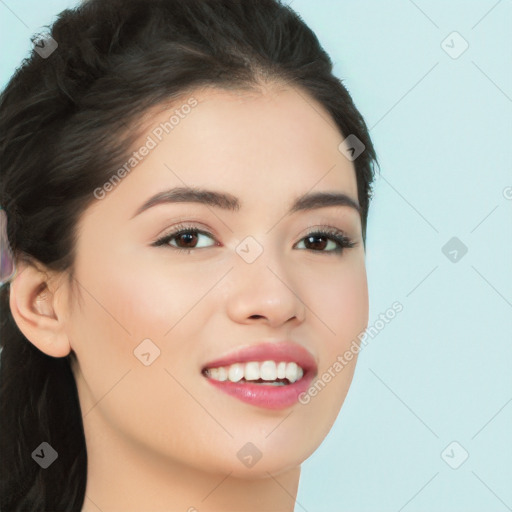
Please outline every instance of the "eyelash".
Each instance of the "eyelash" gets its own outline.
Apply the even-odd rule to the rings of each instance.
[[[315,235],[321,237],[325,237],[339,244],[337,248],[329,251],[321,250],[305,249],[313,252],[331,254],[333,253],[341,255],[344,251],[344,249],[348,249],[357,246],[357,242],[352,241],[344,232],[336,228],[328,227],[313,230],[305,235],[299,242]],[[213,238],[212,234],[196,227],[184,225],[178,225],[174,231],[160,238],[151,245],[158,247],[166,245],[179,253],[184,253],[189,254],[195,250],[199,250],[202,248],[192,248],[188,249],[171,246],[167,243],[176,237],[185,234],[192,234],[196,235],[201,234]]]

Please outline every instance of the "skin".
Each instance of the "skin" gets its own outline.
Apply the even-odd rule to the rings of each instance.
[[[286,215],[294,198],[309,192],[343,192],[357,202],[357,188],[354,165],[337,150],[343,138],[324,107],[296,88],[271,86],[251,93],[203,89],[192,93],[199,103],[105,198],[96,201],[81,215],[73,289],[64,276],[21,264],[11,287],[11,309],[18,325],[28,339],[45,353],[59,358],[74,350],[78,359],[75,373],[83,417],[88,453],[88,476],[84,512],[139,511],[293,511],[302,462],[315,451],[330,429],[344,401],[352,379],[356,357],[306,405],[298,404],[283,410],[269,410],[246,404],[215,389],[200,373],[204,364],[236,349],[263,341],[291,340],[311,351],[322,375],[346,350],[368,323],[368,294],[360,216],[348,206],[333,206]],[[177,186],[202,187],[235,195],[243,205],[238,212],[194,203],[160,204],[132,218],[136,210],[153,194]],[[337,253],[305,248],[304,239],[314,225],[340,228],[356,245]],[[213,239],[201,234],[195,250],[179,253],[171,246],[150,246],[182,221],[212,233]],[[247,236],[255,237],[264,252],[250,265],[234,249]],[[148,337],[159,348],[161,354],[147,367],[133,354],[137,346]],[[242,464],[236,453],[249,441],[261,451],[262,457],[251,469]],[[173,113],[161,108],[149,113],[140,141]]]

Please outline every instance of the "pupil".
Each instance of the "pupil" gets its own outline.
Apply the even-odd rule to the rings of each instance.
[[[183,241],[183,239],[185,239],[185,243],[188,247],[188,244],[192,242],[197,241],[197,234],[185,233],[187,234],[181,234],[179,238]]]
[[[327,241],[326,237],[320,236],[311,236],[306,238],[306,245],[308,245],[308,241],[312,243],[309,245],[313,245],[313,247],[307,247],[309,248],[320,249],[324,249],[326,246]],[[311,240],[323,240],[320,242],[311,242]]]

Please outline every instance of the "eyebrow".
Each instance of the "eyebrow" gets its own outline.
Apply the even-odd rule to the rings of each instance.
[[[229,211],[237,211],[242,207],[239,199],[231,194],[217,191],[186,187],[178,187],[155,194],[139,207],[132,218],[149,209],[155,206],[163,204],[187,202],[198,203],[223,209]],[[314,193],[307,193],[295,199],[290,208],[288,214],[295,213],[301,211],[310,211],[316,209],[327,207],[340,206],[349,207],[357,211],[361,216],[361,208],[357,201],[343,193],[333,192],[318,192]]]

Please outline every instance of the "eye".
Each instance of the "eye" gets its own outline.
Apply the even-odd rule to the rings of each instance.
[[[193,250],[208,247],[220,246],[211,233],[192,226],[178,225],[172,232],[165,235],[152,244],[154,246],[168,246],[179,252],[185,252],[189,255]],[[358,244],[353,241],[340,230],[336,228],[326,227],[314,230],[309,233],[297,243],[294,247],[320,253],[331,253],[340,254],[346,249],[354,247]],[[213,243],[200,243],[201,238],[210,238]]]
[[[206,231],[197,228],[180,225],[172,232],[162,237],[152,244],[154,246],[159,246],[168,245],[179,252],[183,251],[189,253],[194,249],[214,246],[219,245],[214,239],[212,234]],[[215,242],[210,245],[199,242],[202,237],[211,239]]]
[[[317,252],[321,252],[341,254],[346,249],[351,248],[357,245],[357,243],[353,241],[340,230],[336,228],[320,228],[308,234],[296,244],[296,247],[302,244],[304,247],[298,247]]]

